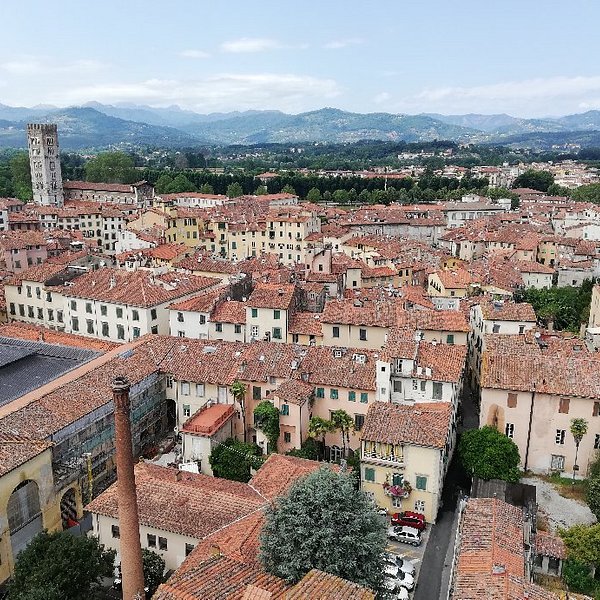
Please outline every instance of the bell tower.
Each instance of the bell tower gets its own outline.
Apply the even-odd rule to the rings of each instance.
[[[64,203],[63,189],[57,131],[57,124],[27,124],[27,130],[28,146],[30,162],[33,193],[33,200],[36,204],[62,207]]]

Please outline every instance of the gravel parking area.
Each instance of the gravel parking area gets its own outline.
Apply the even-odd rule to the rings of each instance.
[[[577,524],[592,524],[596,522],[596,518],[591,511],[588,506],[578,501],[561,496],[552,484],[544,480],[533,477],[528,477],[521,480],[525,484],[535,485],[537,489],[537,499],[538,507],[544,512],[548,519],[551,528],[554,532],[558,528],[567,528]]]

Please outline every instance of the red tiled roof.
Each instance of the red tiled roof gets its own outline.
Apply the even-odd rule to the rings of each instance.
[[[0,477],[19,467],[40,454],[52,446],[51,442],[20,436],[0,432]]]
[[[538,530],[535,535],[535,550],[536,554],[561,559],[565,559],[567,555],[566,548],[563,540],[559,537],[540,530]]]
[[[501,303],[484,300],[480,304],[484,320],[515,321],[536,322],[536,316],[532,306],[528,303],[519,303],[507,302]]]
[[[294,296],[295,288],[294,284],[274,284],[258,283],[248,299],[248,306],[256,308],[268,308],[286,310],[290,308]]]
[[[321,322],[321,316],[319,313],[305,312],[296,312],[289,321],[288,332],[292,334],[296,334],[313,335],[321,337],[323,334]]]
[[[452,411],[451,404],[443,402],[407,405],[379,402],[375,402],[369,407],[360,439],[367,441],[394,444],[412,444],[443,449],[448,438]]]
[[[128,184],[106,183],[102,183],[82,181],[65,181],[63,184],[63,189],[68,190],[97,191],[125,193],[133,193],[132,185]]]
[[[211,321],[216,322],[239,324],[246,324],[246,310],[247,302],[236,301],[232,300],[225,300],[217,305],[211,316]]]
[[[202,408],[198,411],[189,419],[183,424],[182,431],[209,437],[224,426],[227,421],[235,414],[234,406],[230,404],[214,404]]]
[[[290,590],[285,592],[283,597],[286,600],[375,600],[375,594],[369,589],[354,583],[316,569],[312,569],[295,585]]]

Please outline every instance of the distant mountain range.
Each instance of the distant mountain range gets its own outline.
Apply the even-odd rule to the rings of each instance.
[[[26,122],[57,122],[62,147],[66,149],[97,148],[128,145],[149,145],[163,147],[178,147],[211,145],[322,142],[347,143],[365,139],[414,142],[440,140],[480,143],[494,143],[527,146],[543,149],[556,144],[578,143],[585,146],[600,145],[600,110],[556,118],[536,119],[521,119],[504,114],[490,115],[471,114],[459,115],[426,114],[412,115],[381,113],[359,114],[328,108],[292,115],[272,110],[201,114],[174,106],[163,108],[125,104],[112,105],[90,102],[86,106],[61,108],[46,105],[29,108],[0,105],[0,147],[24,147]]]

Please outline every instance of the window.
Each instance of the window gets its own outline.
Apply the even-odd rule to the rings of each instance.
[[[400,473],[393,473],[392,476],[392,485],[401,486],[403,485],[404,481],[404,476]]]
[[[441,400],[442,398],[443,384],[440,382],[433,382],[433,399],[436,400]]]
[[[525,327],[524,325],[519,325],[519,334],[523,334],[524,333]]]
[[[508,393],[507,400],[507,407],[509,408],[513,408],[517,407],[517,402],[518,394],[516,393]]]
[[[281,315],[281,311],[279,310],[274,310],[274,319],[280,319]]]
[[[189,404],[184,404],[183,407],[183,416],[186,417],[190,417],[191,415],[191,408]]]
[[[259,327],[254,325],[251,328],[251,337],[257,338],[259,335]]]
[[[113,525],[112,524],[111,529],[112,538],[120,538],[120,533],[119,526],[117,525]]]
[[[416,478],[415,486],[417,490],[427,491],[427,476],[423,476],[417,475]]]
[[[77,302],[75,300],[71,300],[70,303],[70,307],[72,311],[76,311],[77,309]]]
[[[360,397],[360,402],[363,403],[368,403],[368,393],[364,392],[361,392]]]
[[[596,450],[600,449],[600,434],[596,434],[595,436],[594,443],[594,449]]]
[[[119,324],[117,326],[117,338],[121,340],[124,340],[125,338],[125,333],[124,326]]]
[[[46,301],[48,302],[52,302],[52,296],[51,292],[46,292]]]
[[[253,400],[260,400],[262,395],[262,390],[260,386],[253,386],[252,391],[252,396]]]
[[[566,430],[561,429],[557,429],[556,432],[555,439],[555,443],[560,445],[564,445],[565,441],[566,434]]]
[[[107,306],[105,305],[101,305],[100,308],[100,312],[101,316],[107,316]]]
[[[551,455],[551,470],[560,471],[564,470],[565,464],[565,457],[561,455]]]
[[[156,320],[157,318],[157,312],[155,308],[154,308],[152,309],[151,310],[151,320]]]
[[[253,318],[257,318],[258,316],[258,309],[254,308],[252,308],[251,311],[251,317]]]
[[[155,548],[157,543],[156,536],[155,534],[147,534],[147,547],[150,548]]]
[[[63,312],[62,310],[58,310],[57,313],[57,321],[60,323],[64,322],[63,321]]]
[[[15,304],[11,302],[10,305],[10,313],[11,315],[15,315],[16,313]]]
[[[282,332],[281,328],[273,328],[272,333],[273,340],[274,339],[282,339]]]
[[[371,468],[365,468],[364,471],[364,477],[365,481],[374,482],[375,482],[375,469]]]
[[[599,416],[600,414],[600,402],[594,402],[592,416]]]
[[[186,396],[190,395],[190,383],[188,382],[181,382],[181,391],[182,395],[186,395]]]
[[[133,327],[132,330],[132,335],[134,339],[140,337],[140,328],[138,327]]]
[[[354,417],[354,427],[356,431],[360,431],[364,425],[365,415],[361,414],[355,414]]]
[[[200,325],[201,324],[205,324],[206,322],[206,316],[201,314],[199,318]]]
[[[355,402],[356,400],[356,392],[351,390],[351,391],[348,392],[348,401]]]
[[[454,344],[454,334],[448,334],[447,336],[446,343],[452,345]]]
[[[561,413],[568,414],[569,412],[570,399],[568,398],[560,398],[558,412]]]
[[[289,432],[284,432],[284,442],[289,444],[290,442],[291,444],[291,433]]]
[[[108,322],[102,322],[101,325],[101,330],[102,336],[107,337],[109,336],[109,326]]]
[[[493,328],[492,329],[493,333],[499,333],[500,331],[500,325],[498,324],[493,324]]]
[[[139,321],[139,312],[137,309],[133,309],[132,312],[132,320],[135,321]]]
[[[420,390],[421,392],[425,392],[426,390],[426,381],[422,380],[421,382],[420,380]]]
[[[121,307],[117,307],[116,310],[116,317],[118,318],[122,318],[123,316],[123,308]]]
[[[205,388],[204,383],[197,383],[196,386],[196,396],[201,397],[203,397],[205,394]]]
[[[315,393],[317,398],[324,398],[325,396],[324,392],[324,388],[320,387],[317,387],[316,389],[316,393]]]
[[[425,502],[422,500],[417,500],[415,503],[415,511],[421,513],[423,513],[425,510]]]
[[[338,398],[338,389],[332,388],[330,390],[330,399],[334,399],[337,400]]]
[[[78,319],[77,317],[73,317],[72,320],[72,330],[75,331],[79,331],[79,326]]]
[[[185,543],[185,555],[186,557],[194,550],[195,546],[194,544]]]
[[[222,332],[223,330],[223,324],[221,323],[217,323],[216,322],[215,327],[216,332]]]
[[[29,298],[33,297],[32,296],[32,290],[31,286],[27,285],[26,288],[26,296]]]
[[[29,306],[27,307],[28,313],[28,317],[30,318],[34,318],[34,311],[33,306]]]
[[[92,304],[88,302],[87,301],[85,308],[86,313],[91,314],[92,312]]]
[[[156,325],[151,327],[151,333],[154,334],[158,334],[158,325],[157,327]]]
[[[363,328],[360,328],[359,331],[359,339],[362,341],[367,341],[367,330]]]
[[[159,544],[159,549],[162,550],[166,551],[168,548],[167,538],[161,537],[159,536],[158,540]]]
[[[38,287],[36,287],[36,296],[39,300],[41,297],[41,289]]]
[[[415,392],[418,388],[418,384],[417,380],[413,379],[412,382],[412,387]]]
[[[510,438],[512,439],[514,436],[514,424],[510,423],[506,423],[505,430],[505,435]]]
[[[340,330],[339,326],[333,326],[332,331],[332,336],[335,338],[339,338],[340,336]]]
[[[88,334],[94,334],[94,324],[93,320],[89,319],[87,319],[86,322],[86,330]]]
[[[392,496],[392,506],[395,508],[401,508],[402,506],[402,497]]]
[[[41,308],[37,308],[37,319],[39,320],[43,320],[43,309]]]
[[[393,392],[396,393],[401,393],[402,391],[402,384],[401,380],[393,380]]]
[[[280,411],[281,415],[286,416],[290,415],[289,414],[289,405],[287,404],[282,404],[281,407]]]
[[[242,331],[241,324],[235,324],[234,327],[234,333],[236,334],[240,334]]]
[[[25,316],[25,308],[23,304],[19,304],[19,315],[21,316]]]

